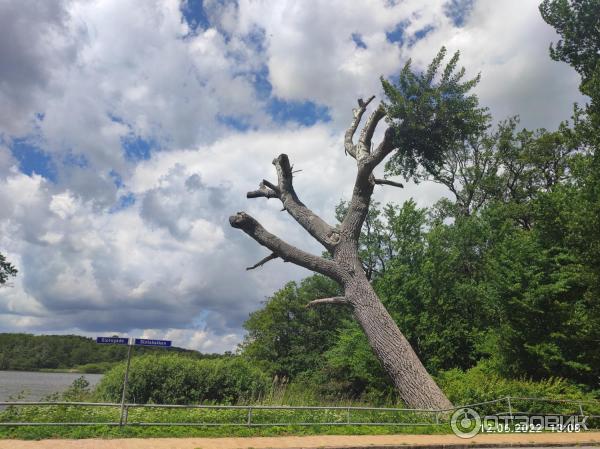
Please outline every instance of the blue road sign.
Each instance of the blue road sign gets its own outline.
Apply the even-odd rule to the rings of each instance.
[[[128,338],[114,337],[97,337],[96,340],[97,343],[106,344],[117,344],[126,345],[130,342]]]
[[[166,340],[146,339],[136,338],[135,341],[135,345],[151,346],[166,347],[170,347],[172,342],[173,341]]]

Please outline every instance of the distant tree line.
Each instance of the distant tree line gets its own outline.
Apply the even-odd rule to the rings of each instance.
[[[123,361],[127,354],[127,346],[121,345],[97,344],[94,339],[72,335],[36,335],[17,333],[2,333],[0,337],[0,370],[29,370],[52,369],[65,369],[74,368],[82,365],[99,364],[99,371],[103,371],[104,364],[109,364]],[[195,351],[174,347],[169,349],[145,347],[135,347],[135,355],[176,353],[198,359],[223,357],[223,355],[211,354],[203,354]]]

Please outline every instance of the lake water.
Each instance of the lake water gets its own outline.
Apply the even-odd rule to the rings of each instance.
[[[37,401],[52,393],[65,391],[79,376],[84,376],[90,384],[90,387],[94,387],[102,377],[102,374],[59,373],[32,372],[16,371],[0,371],[0,401],[8,401],[11,396],[15,396],[24,391],[24,397],[14,400],[20,400]]]

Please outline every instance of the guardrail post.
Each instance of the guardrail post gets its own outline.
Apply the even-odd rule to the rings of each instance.
[[[439,416],[440,412],[436,412],[435,415],[435,424],[438,425],[439,425]]]
[[[513,416],[513,412],[512,407],[511,400],[510,396],[507,396],[506,398],[508,405],[509,415],[512,422]]]
[[[252,407],[250,406],[248,407],[247,422],[247,426],[251,426],[252,412]]]
[[[351,420],[350,418],[350,414],[351,410],[349,406],[347,409],[347,424],[350,424]]]

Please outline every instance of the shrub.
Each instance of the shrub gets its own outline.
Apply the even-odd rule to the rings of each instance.
[[[165,356],[146,355],[132,359],[129,376],[127,401],[141,403],[182,404],[209,402],[233,403],[251,400],[264,394],[269,384],[269,379],[264,373],[243,359],[235,357],[230,358],[197,360],[173,354]],[[97,386],[95,393],[98,400],[118,402],[120,400],[125,369],[125,363],[116,366],[105,375]]]
[[[530,380],[525,378],[515,379],[509,379],[498,375],[496,371],[484,361],[466,371],[455,369],[441,372],[437,379],[440,386],[454,405],[458,406],[483,402],[508,397],[513,397],[580,400],[596,402],[593,393],[586,393],[575,385],[562,378],[550,378],[538,381]],[[572,403],[561,407],[556,403],[541,401],[512,399],[512,406],[515,411],[538,413],[542,412],[549,413],[554,412],[571,413],[576,412],[575,407]],[[497,405],[487,405],[480,409],[486,413],[502,411],[506,411],[507,406],[504,402]]]
[[[105,373],[115,366],[118,362],[96,362],[94,363],[90,363],[76,366],[77,373],[78,372],[89,374],[100,374]]]

